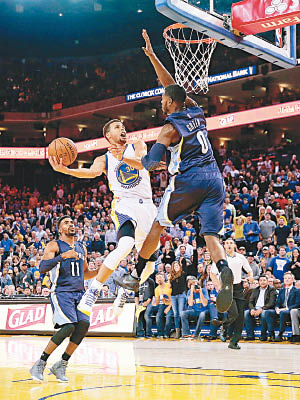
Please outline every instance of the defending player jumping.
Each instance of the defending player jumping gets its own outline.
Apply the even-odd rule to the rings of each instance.
[[[134,163],[130,166],[126,163],[125,159],[121,160],[113,156],[109,150],[105,155],[96,158],[90,168],[71,169],[59,164],[53,157],[48,160],[55,171],[80,178],[94,178],[106,172],[111,191],[114,193],[111,215],[117,231],[118,246],[105,259],[96,278],[84,295],[78,307],[85,314],[89,315],[103,285],[120,263],[131,251],[135,244],[139,252],[157,214],[157,210],[152,200],[152,193],[149,174],[140,162]],[[103,135],[112,146],[118,146],[123,149],[125,158],[140,158],[148,152],[145,143],[141,141],[134,145],[126,143],[126,130],[121,120],[113,119],[103,126]],[[122,311],[127,295],[123,288],[119,293],[114,305],[116,315]],[[150,260],[147,265],[141,278],[143,283],[154,271],[154,262]]]
[[[156,72],[158,78],[165,88],[161,103],[163,111],[167,118],[156,142],[148,154],[139,159],[141,165],[150,171],[157,167],[168,149],[171,153],[171,158],[168,168],[171,175],[170,184],[166,190],[158,211],[158,215],[141,249],[135,271],[130,275],[126,275],[115,281],[121,286],[136,291],[138,288],[141,274],[147,262],[156,249],[163,229],[169,227],[193,213],[199,214],[201,225],[200,233],[204,236],[207,246],[218,269],[221,273],[222,288],[217,298],[217,307],[220,312],[226,311],[232,303],[233,277],[232,273],[225,258],[225,252],[219,241],[219,235],[222,231],[223,225],[223,205],[225,193],[225,188],[222,176],[216,163],[208,137],[205,117],[203,111],[194,100],[186,96],[185,90],[177,84],[169,73],[161,63],[153,51],[147,32],[143,30],[142,34],[146,44],[144,51],[149,58]],[[111,150],[118,157],[122,156],[122,149],[116,147]],[[124,153],[124,161],[130,165],[130,160],[126,158]],[[135,165],[138,160],[134,160]]]
[[[65,372],[69,359],[88,332],[89,324],[89,317],[77,310],[77,306],[83,295],[84,291],[84,279],[92,279],[97,273],[97,271],[88,271],[87,254],[86,248],[80,243],[75,240],[75,228],[72,219],[68,216],[62,216],[58,222],[59,240],[55,240],[48,243],[45,249],[44,256],[40,264],[40,272],[43,274],[50,271],[50,279],[52,283],[50,300],[53,312],[53,318],[55,325],[55,329],[59,329],[52,337],[41,356],[35,363],[30,370],[31,377],[35,380],[39,381],[43,381],[43,375],[49,355],[64,341],[65,338],[70,337],[69,343],[61,359],[52,366],[50,370],[60,382],[68,382]]]

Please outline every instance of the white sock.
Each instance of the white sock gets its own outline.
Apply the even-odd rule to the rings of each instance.
[[[96,289],[100,291],[102,288],[104,284],[100,282],[95,278],[91,284],[90,289]]]
[[[149,261],[146,264],[146,265],[142,272],[140,279],[140,285],[144,283],[153,273],[155,269],[155,262]]]

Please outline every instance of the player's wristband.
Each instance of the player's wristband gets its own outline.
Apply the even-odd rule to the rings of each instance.
[[[45,273],[49,271],[58,264],[58,263],[63,261],[63,259],[61,255],[59,255],[51,259],[47,260],[42,260],[39,267],[40,273],[44,274]]]

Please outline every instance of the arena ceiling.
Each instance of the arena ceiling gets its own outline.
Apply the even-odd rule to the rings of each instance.
[[[150,31],[153,43],[162,44],[162,31],[171,21],[164,17],[156,11],[153,0],[0,0],[0,34],[3,40],[0,41],[1,56],[82,56],[118,52],[126,49],[138,47],[142,45],[140,34],[142,28],[146,28]]]

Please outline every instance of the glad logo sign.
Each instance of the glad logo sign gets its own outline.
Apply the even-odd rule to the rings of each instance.
[[[46,312],[47,304],[42,305],[34,305],[17,309],[12,309],[8,308],[6,323],[6,329],[11,330],[16,330],[25,328],[34,325],[38,324],[45,323]]]
[[[113,305],[111,304],[100,304],[93,307],[90,322],[90,330],[94,329],[108,325],[117,325],[118,323],[118,318],[113,312]]]

